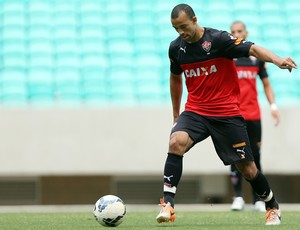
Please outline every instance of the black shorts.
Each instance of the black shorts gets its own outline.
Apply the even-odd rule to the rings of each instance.
[[[172,129],[171,133],[178,131],[183,131],[187,132],[196,145],[198,143],[211,136],[215,149],[220,159],[223,161],[224,165],[229,165],[239,161],[253,161],[253,158],[250,146],[245,122],[242,116],[226,117],[212,117],[204,116],[188,111],[183,111],[180,115],[177,121],[174,125]]]

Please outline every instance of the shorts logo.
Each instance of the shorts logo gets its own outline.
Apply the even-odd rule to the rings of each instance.
[[[237,148],[246,146],[246,142],[243,142],[235,144],[231,145],[234,147],[232,148]]]
[[[202,43],[202,46],[203,50],[207,52],[208,53],[211,49],[211,42],[206,41]]]
[[[239,154],[241,159],[245,159],[245,155],[246,155],[245,151],[245,147],[241,148],[243,149],[236,149],[237,153]]]
[[[238,154],[241,159],[245,159],[246,157],[245,146],[247,145],[246,142],[243,142],[235,144],[231,145],[234,146],[232,147],[236,149],[236,153]]]

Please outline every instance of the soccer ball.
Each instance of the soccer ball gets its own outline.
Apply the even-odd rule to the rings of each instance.
[[[119,197],[112,195],[108,195],[101,197],[96,203],[93,212],[95,218],[97,222],[99,222],[101,225],[109,227],[113,227],[117,226],[123,222],[125,214],[126,214],[126,207],[123,202]]]

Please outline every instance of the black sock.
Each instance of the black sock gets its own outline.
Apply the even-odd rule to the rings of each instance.
[[[166,160],[164,171],[164,199],[165,203],[170,202],[171,206],[174,207],[174,200],[176,192],[176,189],[179,182],[182,174],[183,164],[183,157],[168,152],[168,156]]]
[[[264,201],[265,201],[266,207],[266,209],[273,208],[279,209],[279,206],[272,191],[266,178],[260,171],[258,171],[257,175],[254,179],[250,181],[248,180],[251,185],[253,189],[260,198]]]
[[[260,198],[252,188],[252,196],[253,200],[252,201],[254,205],[256,202],[262,200]]]
[[[239,172],[235,166],[236,165],[231,165],[231,172],[230,176],[231,182],[233,186],[234,192],[234,196],[237,197],[242,197],[242,183],[243,177],[241,173]]]

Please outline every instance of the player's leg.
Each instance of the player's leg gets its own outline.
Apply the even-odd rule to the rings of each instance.
[[[241,171],[245,179],[251,184],[252,188],[265,203],[266,211],[267,209],[266,218],[266,225],[279,225],[281,221],[281,216],[278,202],[277,202],[268,182],[266,178],[257,168],[254,162],[252,161],[248,161],[250,162],[237,162],[236,164],[237,168]]]
[[[262,172],[260,157],[261,135],[261,122],[260,120],[256,120],[254,121],[246,121],[247,126],[247,130],[249,138],[251,148],[255,163],[258,170]],[[261,211],[265,211],[265,206],[264,202],[261,201],[259,197],[253,189],[252,188],[252,193],[254,208],[254,210]]]
[[[208,126],[214,145],[219,156],[225,165],[230,165],[235,163],[245,179],[250,183],[253,189],[266,204],[267,214],[266,225],[276,225],[280,224],[280,215],[279,206],[265,176],[258,170],[254,162],[245,123],[242,117],[232,117],[223,119],[211,118],[210,126]]]
[[[156,219],[159,223],[166,222],[174,222],[176,217],[174,207],[174,201],[177,187],[181,178],[182,172],[183,156],[186,151],[193,145],[193,140],[190,138],[188,133],[184,131],[177,131],[172,133],[170,138],[168,155],[165,163],[164,172],[164,196],[160,201],[160,205],[162,206],[161,210]]]
[[[208,133],[203,122],[202,123],[201,118],[199,115],[189,112],[183,112],[179,117],[176,124],[172,129],[170,138],[169,143],[169,150],[164,169],[164,183],[163,187],[164,195],[162,200],[161,198],[161,203],[162,207],[161,211],[157,217],[157,220],[159,223],[164,222],[175,221],[174,208],[175,198],[177,187],[181,178],[182,172],[183,155],[195,144],[200,141],[208,137]]]
[[[243,200],[242,185],[243,177],[240,171],[236,168],[235,164],[232,164],[230,167],[231,172],[230,173],[230,180],[233,188],[234,194],[233,202],[231,206],[231,210],[236,211],[240,211],[244,209],[245,203],[244,198]]]

